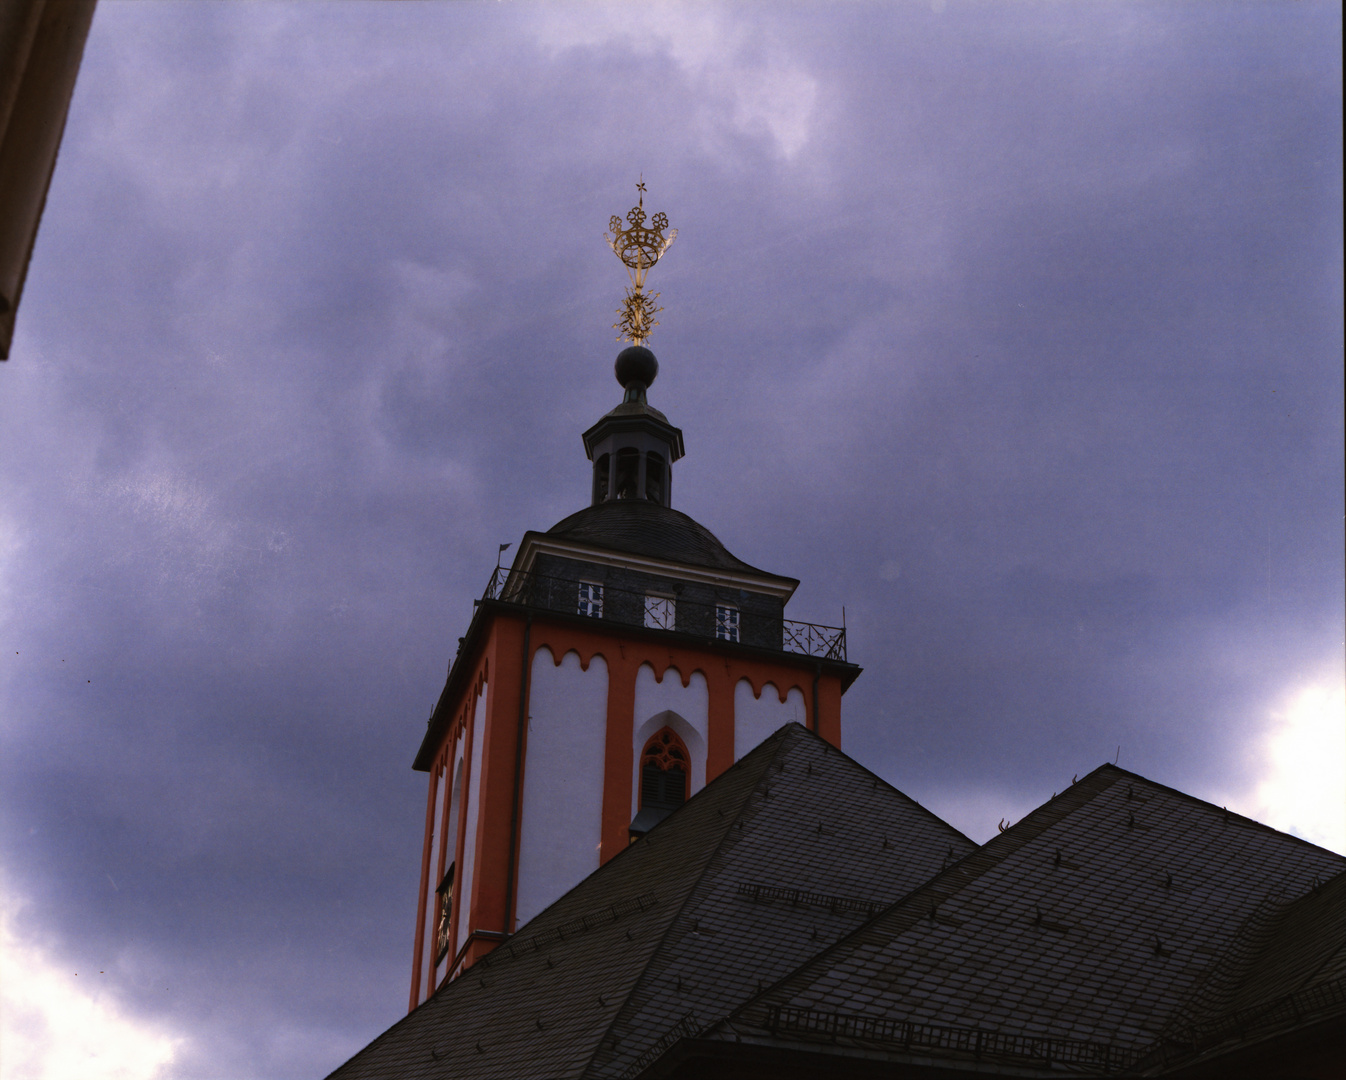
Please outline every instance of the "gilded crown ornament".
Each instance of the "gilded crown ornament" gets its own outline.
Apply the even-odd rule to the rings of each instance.
[[[635,345],[643,345],[658,322],[654,316],[663,309],[657,306],[658,293],[648,294],[644,292],[645,276],[673,243],[678,230],[670,230],[667,215],[660,211],[646,225],[647,215],[643,208],[643,196],[646,191],[643,179],[636,185],[639,195],[638,204],[625,215],[629,228],[622,229],[623,219],[613,214],[609,223],[610,234],[604,233],[605,240],[628,269],[631,285],[627,290],[622,308],[617,309],[620,319],[612,327],[619,330],[618,340],[630,341]]]

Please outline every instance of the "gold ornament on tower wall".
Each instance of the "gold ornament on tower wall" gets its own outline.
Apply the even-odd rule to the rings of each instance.
[[[677,229],[668,229],[669,222],[666,214],[659,212],[646,225],[647,215],[643,208],[643,196],[646,190],[642,179],[637,185],[640,201],[625,215],[628,228],[622,229],[623,219],[613,214],[609,224],[610,233],[604,233],[605,240],[627,268],[631,282],[621,308],[617,309],[620,319],[612,327],[619,330],[618,340],[625,340],[642,346],[658,323],[654,316],[663,309],[657,306],[658,293],[646,294],[644,290],[646,274],[659,260],[676,239]]]

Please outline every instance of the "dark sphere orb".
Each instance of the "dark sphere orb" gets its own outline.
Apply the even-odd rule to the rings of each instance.
[[[653,383],[658,371],[658,362],[653,352],[644,346],[632,345],[621,351],[615,360],[615,372],[617,380],[625,388],[633,382],[638,382],[647,387]]]

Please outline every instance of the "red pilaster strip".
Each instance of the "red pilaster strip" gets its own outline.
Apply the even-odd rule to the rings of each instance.
[[[822,675],[818,681],[818,735],[839,749],[841,748],[841,703],[842,693],[840,681],[836,676]]]
[[[451,918],[449,952],[450,961],[457,956],[458,944],[459,907],[469,901],[463,888],[464,856],[466,838],[467,808],[467,793],[471,784],[470,772],[477,696],[482,693],[480,676],[473,683],[469,693],[462,726],[463,736],[462,758],[463,762],[462,777],[457,790],[451,790],[451,796],[458,801],[458,818],[454,843],[455,883],[455,900]],[[454,782],[458,756],[455,743],[451,742],[449,784]]]
[[[409,1007],[409,1012],[415,1009],[420,1002],[419,991],[424,951],[424,932],[432,837],[435,794],[437,779],[433,769],[430,776],[420,887],[417,906],[417,920],[414,942],[413,968]]]
[[[731,672],[728,660],[719,662],[711,661],[705,664],[704,671],[707,682],[708,698],[706,782],[709,783],[733,765],[734,759],[734,701],[737,679]]]
[[[629,841],[629,834],[633,756],[633,727],[636,677],[641,661],[631,643],[609,643],[605,650],[608,664],[608,689],[600,863],[605,863],[626,847]]]
[[[483,739],[480,775],[473,778],[479,800],[476,843],[468,931],[506,932],[505,902],[508,889],[511,814],[521,675],[523,621],[498,616],[493,625],[487,651],[490,676],[487,686],[483,730],[474,733],[474,739]],[[489,947],[480,950],[481,956],[490,951]],[[477,957],[469,951],[470,962]]]

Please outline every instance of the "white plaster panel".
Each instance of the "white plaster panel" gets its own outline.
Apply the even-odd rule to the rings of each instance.
[[[426,889],[425,916],[422,939],[423,959],[422,971],[427,971],[434,961],[435,893],[439,852],[440,827],[446,794],[445,775],[443,769],[437,769],[433,779],[435,790],[433,814],[430,827],[431,831]]]
[[[471,892],[473,881],[480,786],[480,775],[482,762],[487,692],[484,683],[476,703],[472,724],[472,748],[469,769],[463,785],[466,813],[462,884],[459,895],[457,927],[457,941],[459,950],[465,944],[471,906]]]
[[[526,922],[599,867],[607,719],[608,669],[602,656],[594,656],[585,672],[575,651],[567,652],[558,667],[549,648],[535,652],[530,681],[516,908],[516,927]]]
[[[463,739],[461,734],[455,742],[454,751],[450,760],[454,763],[451,768],[452,784],[450,788],[449,816],[446,834],[445,869],[456,861],[457,855],[458,826],[461,816],[461,808],[465,767],[463,759]]]
[[[671,666],[666,669],[662,683],[656,681],[653,668],[646,663],[638,670],[635,691],[632,761],[632,818],[638,810],[640,753],[650,738],[665,726],[670,727],[684,740],[691,758],[690,794],[696,794],[705,784],[706,757],[708,734],[708,690],[705,676],[695,671],[684,688],[678,668]]]
[[[781,703],[778,689],[770,682],[765,684],[760,698],[755,697],[751,683],[744,678],[735,686],[734,713],[734,760],[739,760],[782,726],[790,722],[805,724],[807,716],[804,697],[798,688],[791,688],[785,702]]]

